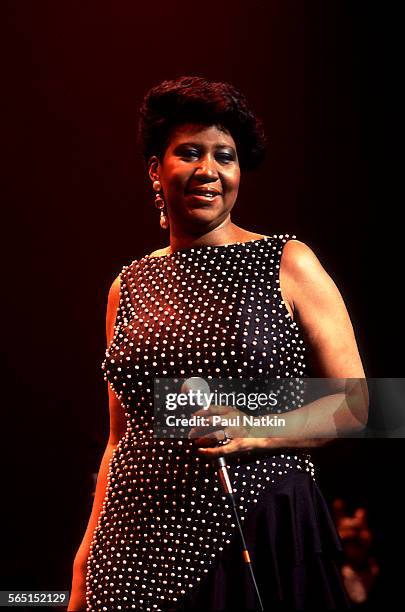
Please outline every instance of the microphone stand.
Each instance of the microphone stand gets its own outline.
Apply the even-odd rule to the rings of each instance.
[[[213,459],[213,463],[216,464],[216,469],[219,480],[224,493],[231,505],[238,529],[241,541],[243,559],[248,569],[256,594],[259,605],[259,610],[264,611],[264,608],[253,570],[252,564],[250,558],[249,552],[247,548],[237,507],[230,480],[226,462],[224,456],[221,456]]]
[[[253,583],[259,605],[259,610],[264,611],[263,605],[254,574],[250,558],[249,552],[247,548],[237,507],[230,480],[226,462],[223,455],[212,460],[218,476],[221,486],[225,495],[229,501],[233,512],[238,529],[242,545],[242,551],[243,559],[247,567]],[[191,377],[185,380],[181,388],[181,392],[185,392],[189,390],[199,391],[205,394],[209,393],[210,388],[207,382],[202,377]],[[221,446],[225,444],[222,440],[217,443]],[[198,408],[206,407],[204,404]]]

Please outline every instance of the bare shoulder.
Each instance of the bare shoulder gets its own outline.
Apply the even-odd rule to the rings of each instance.
[[[298,320],[302,323],[313,323],[318,325],[320,317],[334,313],[341,313],[342,317],[346,317],[347,313],[341,294],[333,279],[324,268],[314,251],[306,244],[298,240],[292,239],[285,244],[280,263],[280,284],[281,290],[289,304],[292,311],[294,320]]]
[[[120,274],[114,280],[110,288],[108,296],[107,308],[106,321],[106,328],[107,342],[109,343],[112,337],[115,324],[116,316],[119,304],[120,296]]]
[[[121,282],[120,279],[120,275],[118,275],[114,280],[110,288],[108,296],[108,308],[117,307],[118,305],[120,294],[120,286]]]
[[[169,253],[170,248],[169,246],[161,249],[159,249],[155,251],[150,254],[150,257],[158,257],[163,256]]]
[[[285,244],[282,255],[280,267],[290,280],[295,281],[303,281],[312,279],[326,273],[314,251],[305,243],[295,239],[291,239]]]
[[[289,298],[293,305],[296,319],[299,323],[307,341],[311,363],[316,376],[331,378],[361,378],[365,376],[363,367],[350,317],[340,291],[331,277],[323,267],[315,254],[309,246],[297,240],[290,240],[285,245],[282,257],[284,282]],[[280,279],[282,269],[280,263]]]
[[[282,297],[287,309],[294,321],[296,319],[298,302],[297,296],[302,290],[302,284],[308,284],[308,279],[314,279],[319,273],[319,269],[323,270],[321,265],[315,254],[309,246],[299,240],[291,239],[284,244],[280,264],[280,288]]]
[[[118,293],[119,295],[120,287],[120,273],[114,280],[111,286],[109,291],[109,295],[113,296],[117,294]]]

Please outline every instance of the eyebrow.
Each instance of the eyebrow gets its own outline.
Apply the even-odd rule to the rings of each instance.
[[[182,142],[175,146],[176,149],[182,146],[191,146],[198,147],[205,146],[201,144],[203,143],[201,143],[189,141],[185,142]],[[233,151],[235,151],[235,149],[231,144],[227,144],[223,143],[224,144],[218,144],[214,146],[217,148],[228,148],[232,150]]]

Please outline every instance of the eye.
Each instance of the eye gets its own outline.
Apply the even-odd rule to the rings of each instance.
[[[224,153],[218,153],[216,157],[221,161],[226,162],[224,163],[229,163],[235,160],[232,154]]]
[[[199,152],[195,149],[184,149],[180,152],[180,156],[186,159],[193,157],[197,157],[199,156]]]

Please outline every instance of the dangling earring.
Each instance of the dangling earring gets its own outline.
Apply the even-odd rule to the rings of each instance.
[[[168,218],[164,210],[165,204],[164,200],[160,194],[158,193],[161,189],[161,182],[157,180],[153,182],[153,189],[157,192],[155,196],[155,200],[154,205],[155,203],[156,208],[160,210],[160,225],[163,229],[167,229],[169,225]]]

